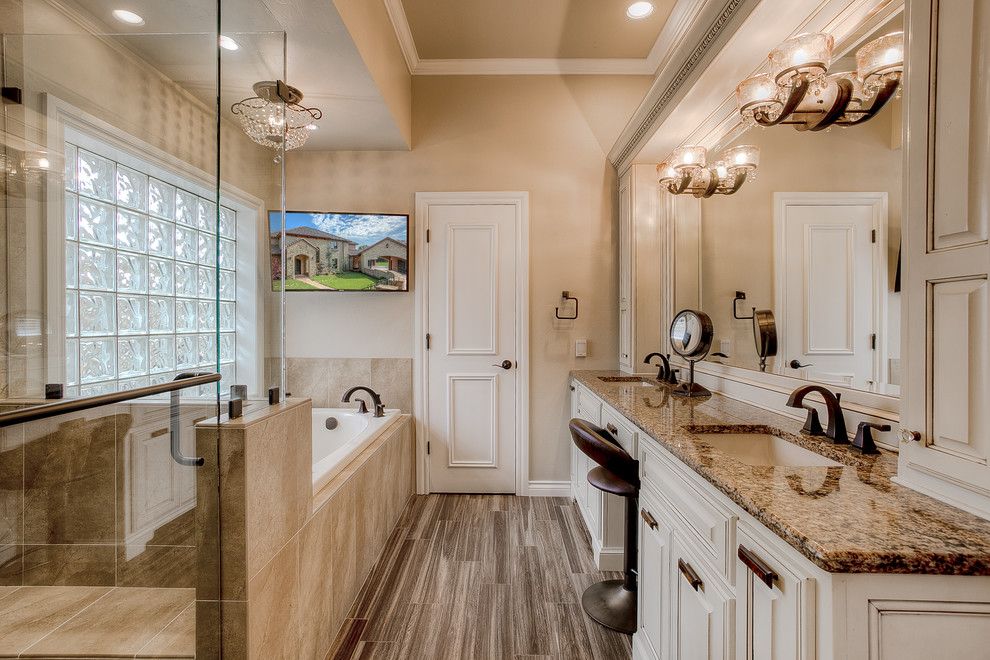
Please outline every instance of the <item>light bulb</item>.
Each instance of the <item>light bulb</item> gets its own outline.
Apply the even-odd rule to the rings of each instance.
[[[219,40],[219,46],[224,49],[230,51],[235,51],[239,49],[239,44],[232,38],[228,36],[224,35],[220,35]]]
[[[112,11],[112,14],[115,19],[126,24],[139,26],[145,23],[143,17],[136,13],[125,9],[117,9]]]

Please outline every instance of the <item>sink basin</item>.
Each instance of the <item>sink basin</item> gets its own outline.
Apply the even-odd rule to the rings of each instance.
[[[808,467],[820,466],[827,467],[841,466],[841,464],[769,433],[706,433],[698,435],[706,444],[748,465],[767,466]]]

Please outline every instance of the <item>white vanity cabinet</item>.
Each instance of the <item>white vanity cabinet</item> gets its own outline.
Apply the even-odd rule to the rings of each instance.
[[[624,527],[625,503],[623,498],[600,491],[588,482],[587,473],[598,466],[571,442],[571,485],[575,500],[578,504],[591,538],[594,560],[599,570],[612,571],[622,570],[624,553]],[[571,388],[571,409],[572,417],[583,419],[610,432],[631,456],[636,456],[638,441],[638,430],[624,417],[609,407],[582,385],[572,381]]]
[[[639,371],[645,354],[661,349],[660,316],[660,234],[658,230],[658,211],[659,199],[655,165],[638,164],[630,167],[619,179],[619,319],[618,364],[621,371],[628,373]]]

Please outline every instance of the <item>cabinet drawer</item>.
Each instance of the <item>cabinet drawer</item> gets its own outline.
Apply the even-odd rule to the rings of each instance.
[[[705,494],[682,477],[673,466],[652,450],[644,448],[640,453],[641,478],[645,487],[654,489],[665,497],[673,506],[706,554],[706,558],[725,575],[730,580],[732,564],[728,549],[734,516],[714,504]]]
[[[629,424],[624,417],[620,415],[608,406],[603,406],[601,414],[601,426],[614,436],[622,448],[632,456],[635,457],[637,453],[637,446],[638,434],[634,427]]]
[[[602,405],[599,399],[592,394],[585,388],[579,385],[576,390],[577,404],[577,417],[585,420],[597,426],[601,426],[601,413]]]

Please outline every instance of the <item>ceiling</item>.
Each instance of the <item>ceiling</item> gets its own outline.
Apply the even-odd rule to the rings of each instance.
[[[306,144],[305,149],[336,150],[367,149],[377,150],[406,149],[407,145],[332,2],[328,0],[283,0],[275,3],[262,0],[223,0],[221,33],[233,38],[241,47],[235,51],[221,50],[220,103],[225,117],[234,119],[229,107],[237,101],[254,95],[251,88],[255,81],[282,78],[305,93],[303,104],[319,107],[325,116]],[[217,94],[215,48],[216,13],[214,3],[200,0],[63,0],[92,30],[106,34],[203,102],[213,107]],[[123,7],[139,13],[146,21],[143,26],[126,26],[111,18],[112,10]],[[44,32],[45,26],[31,26],[35,32]]]
[[[400,0],[420,59],[555,58],[647,58],[671,12],[675,0],[654,0],[655,11],[646,19],[632,20],[625,13],[630,0],[500,0]]]

